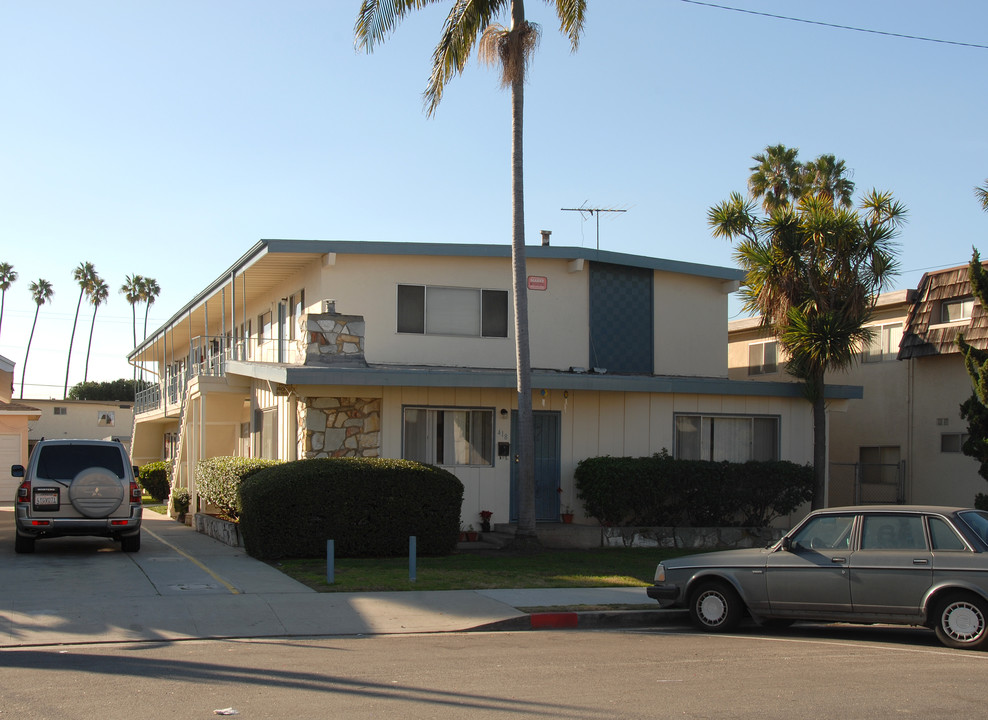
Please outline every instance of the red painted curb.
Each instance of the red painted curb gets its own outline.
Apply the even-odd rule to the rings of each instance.
[[[531,626],[533,629],[550,628],[574,628],[578,626],[578,614],[574,612],[561,612],[557,613],[537,613],[530,615]]]

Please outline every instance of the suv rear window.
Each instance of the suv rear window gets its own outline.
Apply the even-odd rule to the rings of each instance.
[[[125,476],[122,454],[118,448],[111,446],[85,445],[52,445],[42,447],[37,465],[36,476],[41,479],[62,480],[74,478],[79,472],[92,467],[101,467],[113,473],[122,480]]]

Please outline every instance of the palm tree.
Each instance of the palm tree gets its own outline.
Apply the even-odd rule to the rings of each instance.
[[[764,153],[753,156],[757,164],[749,168],[752,173],[748,181],[749,192],[753,198],[761,198],[764,211],[768,213],[788,205],[793,197],[798,197],[802,195],[803,174],[802,165],[797,161],[798,149],[779,145],[767,147]]]
[[[90,356],[92,339],[95,325],[96,314],[100,305],[107,301],[109,292],[109,286],[100,278],[94,275],[92,286],[87,293],[90,302],[94,308],[87,351],[83,382],[86,382],[88,378],[88,367]]]
[[[96,272],[92,263],[86,262],[80,264],[73,270],[73,279],[77,282],[80,287],[80,292],[72,328],[68,353],[65,381],[63,392],[63,399],[67,397],[69,373],[72,351],[77,323],[83,297],[91,290],[92,285]]]
[[[3,261],[0,265],[0,329],[2,326],[3,312],[6,292],[18,276],[12,265]]]
[[[161,290],[155,279],[149,277],[142,279],[140,294],[140,299],[146,303],[146,308],[144,322],[144,337],[146,340],[147,334],[147,328],[148,314],[151,306],[159,295]]]
[[[865,327],[879,293],[888,287],[897,271],[894,240],[905,217],[905,209],[887,192],[872,191],[863,198],[857,210],[843,207],[842,197],[849,182],[842,171],[830,174],[821,188],[814,173],[806,173],[793,154],[791,169],[806,179],[798,183],[800,196],[785,196],[777,191],[785,182],[764,189],[771,197],[767,216],[755,215],[755,201],[734,193],[730,199],[710,209],[708,219],[715,237],[724,237],[736,243],[735,258],[746,274],[740,293],[745,311],[758,313],[790,356],[788,370],[803,382],[807,398],[813,404],[815,484],[812,508],[822,507],[825,501],[827,452],[825,390],[825,373],[847,369],[854,362],[856,349],[871,336]],[[843,164],[824,160],[823,165],[843,169]],[[819,167],[819,160],[804,167]]]
[[[125,282],[120,288],[119,292],[125,295],[126,301],[131,305],[132,313],[133,346],[135,349],[137,345],[136,338],[136,304],[142,300],[142,290],[144,282],[144,278],[139,274],[125,275]]]
[[[51,284],[42,278],[37,281],[31,283],[30,288],[31,293],[36,306],[36,310],[29,339],[27,344],[22,371],[22,376],[20,398],[23,399],[24,395],[26,368],[30,349],[40,309],[43,304],[50,302],[54,292]]]
[[[523,0],[454,0],[433,55],[432,71],[424,96],[426,113],[430,116],[436,111],[446,85],[462,71],[478,39],[481,59],[500,68],[502,87],[510,88],[512,125],[511,173],[512,177],[512,275],[516,345],[516,381],[518,413],[517,436],[519,440],[517,474],[519,492],[517,538],[523,542],[533,542],[536,537],[534,458],[534,434],[532,414],[530,353],[525,252],[523,173],[523,123],[524,89],[527,66],[539,38],[539,26],[526,20]],[[422,0],[362,0],[355,28],[355,42],[358,48],[371,53],[375,44],[384,40],[407,14],[428,4]],[[577,49],[585,21],[586,0],[545,0],[554,8],[562,32],[568,36],[573,52]],[[511,16],[508,29],[493,21],[507,10]]]
[[[986,179],[984,186],[979,186],[975,188],[975,192],[976,196],[982,205],[983,209],[988,213],[988,179]]]

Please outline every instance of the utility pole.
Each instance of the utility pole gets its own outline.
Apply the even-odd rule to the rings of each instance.
[[[596,249],[599,250],[599,227],[600,213],[608,212],[619,213],[628,212],[624,209],[602,208],[591,208],[585,207],[585,202],[584,205],[578,208],[561,208],[562,211],[571,211],[580,212],[582,217],[584,213],[588,213],[592,218],[596,213]]]

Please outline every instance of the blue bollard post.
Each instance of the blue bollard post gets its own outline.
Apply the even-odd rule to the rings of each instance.
[[[409,579],[413,584],[416,580],[416,562],[417,540],[416,536],[410,536],[409,541]]]
[[[327,540],[327,584],[334,584],[335,580],[335,559],[334,555],[335,553],[334,540]]]

